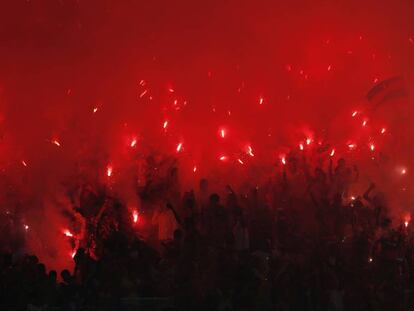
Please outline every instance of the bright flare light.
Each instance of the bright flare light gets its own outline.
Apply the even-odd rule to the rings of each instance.
[[[70,231],[66,229],[67,230],[64,230],[63,234],[68,237],[73,237],[73,235]]]
[[[253,154],[251,146],[246,147],[248,148],[247,154],[251,156],[252,157],[254,157],[254,154]]]
[[[176,151],[179,152],[182,150],[182,143],[179,143],[177,146]]]
[[[335,149],[332,149],[330,153],[330,155],[332,158],[335,154]]]
[[[113,168],[110,164],[107,168],[107,176],[110,177],[112,176],[113,170]]]
[[[134,224],[135,223],[137,223],[139,218],[139,216],[138,211],[134,210],[132,214]]]

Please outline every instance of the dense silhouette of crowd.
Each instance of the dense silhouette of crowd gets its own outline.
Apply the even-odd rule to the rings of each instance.
[[[88,231],[88,239],[93,236],[93,243],[86,241],[78,249],[74,257],[75,267],[74,271],[49,271],[33,254],[17,257],[6,251],[0,256],[0,310],[235,310],[239,311],[260,310],[338,310],[414,310],[414,244],[411,224],[390,219],[386,198],[372,183],[363,194],[351,196],[348,189],[359,177],[358,169],[340,158],[334,166],[332,159],[325,169],[316,165],[314,169],[293,158],[267,183],[236,192],[228,185],[220,194],[210,192],[209,180],[201,179],[199,188],[180,194],[175,184],[176,168],[156,187],[147,186],[140,190],[141,199],[147,206],[144,220],[149,228],[144,238],[126,224],[122,215],[126,207],[113,198],[95,226]],[[94,204],[102,205],[103,198],[94,200]],[[87,206],[92,200],[85,200]]]

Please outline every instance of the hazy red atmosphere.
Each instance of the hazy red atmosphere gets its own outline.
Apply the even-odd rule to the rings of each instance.
[[[207,177],[218,190],[228,183],[235,189],[264,185],[269,179],[276,178],[293,155],[306,154],[310,163],[326,167],[330,159],[345,157],[350,164],[359,166],[360,179],[350,190],[361,192],[374,180],[388,197],[391,213],[397,223],[409,219],[414,202],[412,194],[414,165],[412,92],[414,79],[414,1],[203,1],[16,0],[0,2],[0,123],[1,213],[17,215],[10,236],[14,237],[50,267],[59,269],[73,265],[71,256],[78,242],[69,241],[64,233],[67,229],[81,233],[74,224],[78,216],[74,211],[76,204],[68,194],[84,184],[100,185],[128,206],[127,215],[138,210],[142,227],[146,220],[141,200],[135,188],[146,183],[148,162],[177,161],[178,175],[182,191],[197,187],[200,178]],[[397,76],[406,92],[405,96],[392,97],[379,103],[366,97],[375,84]],[[160,163],[157,175],[165,174]]]

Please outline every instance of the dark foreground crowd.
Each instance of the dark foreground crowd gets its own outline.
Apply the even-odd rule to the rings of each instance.
[[[198,310],[219,311],[279,310],[283,311],[302,310],[316,311],[321,310],[414,310],[414,241],[410,223],[391,219],[384,195],[372,184],[359,196],[350,194],[351,185],[358,179],[358,168],[349,166],[343,159],[325,169],[318,167],[312,170],[293,159],[271,180],[263,185],[236,193],[229,185],[219,194],[211,193],[208,180],[201,180],[199,189],[181,194],[174,185],[174,173],[169,177],[167,186],[142,188],[140,194],[145,209],[139,221],[151,229],[140,234],[123,220],[125,206],[118,202],[101,214],[97,225],[88,231],[95,243],[84,242],[74,257],[75,267],[73,271],[48,271],[36,256],[26,255],[16,260],[12,253],[2,253],[0,259],[0,310]]]

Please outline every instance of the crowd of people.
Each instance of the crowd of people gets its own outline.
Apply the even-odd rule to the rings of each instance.
[[[208,180],[202,178],[197,189],[182,193],[175,183],[177,170],[172,169],[162,187],[147,186],[139,191],[144,210],[139,221],[146,222],[146,230],[137,231],[124,218],[125,204],[111,197],[109,206],[99,213],[99,220],[87,230],[86,237],[74,255],[75,270],[49,271],[34,254],[17,257],[5,250],[0,259],[0,310],[235,310],[239,311],[260,310],[312,310],[414,310],[414,243],[411,225],[391,219],[385,196],[372,184],[359,196],[350,194],[350,187],[359,178],[358,168],[340,158],[334,165],[332,158],[326,168],[316,165],[312,170],[300,160],[291,157],[276,176],[264,184],[235,192],[230,185],[220,192],[213,193]],[[108,205],[105,196],[91,200],[90,190],[84,190],[84,204]]]

